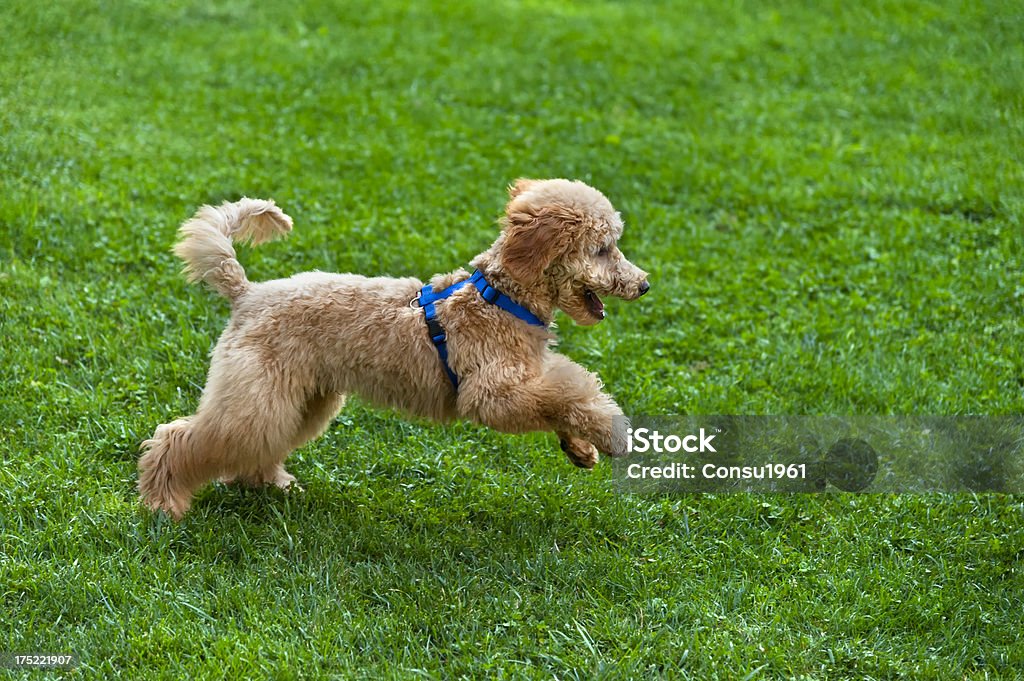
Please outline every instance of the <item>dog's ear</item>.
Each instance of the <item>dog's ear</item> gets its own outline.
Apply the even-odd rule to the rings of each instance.
[[[507,187],[510,199],[514,199],[527,190],[538,181],[524,178],[519,178],[512,184]]]
[[[544,206],[539,208],[514,206],[510,203],[506,219],[505,237],[499,257],[503,269],[514,279],[524,285],[530,285],[540,280],[544,272],[559,255],[565,252],[570,242],[572,234],[581,221],[581,217],[573,211],[557,206]]]

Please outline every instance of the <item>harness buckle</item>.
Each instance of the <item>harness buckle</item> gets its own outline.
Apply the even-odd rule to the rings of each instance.
[[[498,290],[489,285],[488,285],[480,291],[481,296],[484,300],[490,304],[494,304],[494,301],[499,297],[500,293]]]
[[[435,318],[431,317],[426,320],[429,334],[435,345],[447,342],[446,341],[446,333],[439,321]]]

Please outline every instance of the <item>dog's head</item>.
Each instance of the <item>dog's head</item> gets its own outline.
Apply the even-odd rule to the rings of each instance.
[[[649,290],[647,274],[627,260],[616,244],[623,233],[623,223],[619,214],[601,192],[581,182],[561,179],[541,180],[520,179],[509,188],[510,198],[503,221],[504,231],[497,255],[502,270],[519,285],[549,299],[554,307],[562,308],[577,324],[594,325],[606,316],[601,296],[610,295],[629,300],[638,298]]]

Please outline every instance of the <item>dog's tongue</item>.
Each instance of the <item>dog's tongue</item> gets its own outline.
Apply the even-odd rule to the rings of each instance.
[[[605,316],[604,305],[598,296],[588,289],[585,293],[585,297],[589,311],[598,319],[604,319]]]

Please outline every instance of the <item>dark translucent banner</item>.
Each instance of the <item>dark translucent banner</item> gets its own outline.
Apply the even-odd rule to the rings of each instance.
[[[838,491],[876,493],[977,492],[1024,493],[1024,416],[639,416],[630,418],[630,456],[611,460],[616,484],[623,491],[639,493],[810,492]]]

